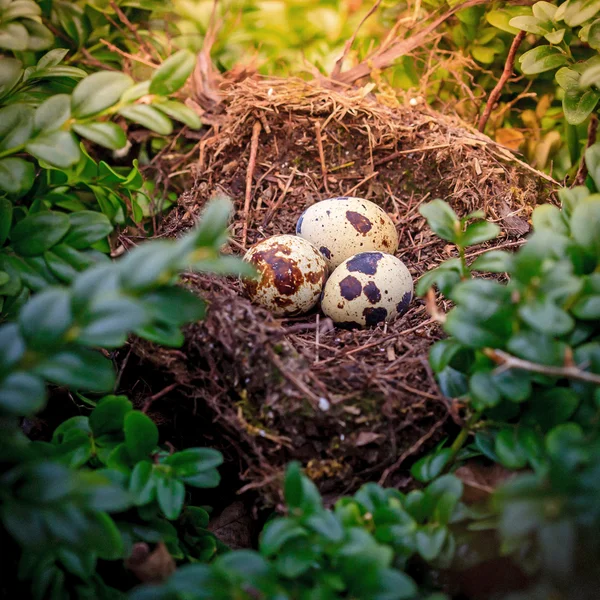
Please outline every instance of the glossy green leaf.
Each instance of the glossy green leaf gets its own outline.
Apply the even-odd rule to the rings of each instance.
[[[71,116],[71,99],[69,95],[65,94],[58,94],[49,98],[39,106],[35,113],[34,120],[35,130],[47,132],[54,131],[60,129]]]
[[[160,111],[164,113],[169,117],[186,125],[192,129],[196,130],[200,129],[202,125],[202,121],[195,111],[181,103],[173,101],[163,101],[161,102],[153,103],[153,106]]]
[[[586,21],[594,17],[600,10],[600,0],[570,0],[567,5],[564,15],[565,22],[571,27],[576,27],[582,25]]]
[[[167,519],[173,520],[178,518],[183,508],[185,493],[185,485],[176,479],[162,476],[157,478],[157,498],[160,508]]]
[[[67,290],[60,288],[54,288],[45,291],[37,295],[20,311],[19,320],[20,329],[23,336],[32,349],[40,350],[60,346],[63,342],[63,338],[73,323],[73,318],[70,295]]]
[[[105,148],[112,150],[118,150],[125,147],[127,143],[127,138],[123,129],[116,124],[111,122],[96,122],[98,123],[80,124],[74,125],[73,130],[79,135],[84,138]]]
[[[16,371],[0,381],[0,414],[7,416],[26,416],[31,415],[37,412],[44,406],[46,399],[46,388],[42,379],[37,376],[30,373]]]
[[[276,555],[285,543],[293,539],[307,536],[307,532],[303,527],[299,526],[294,519],[282,517],[275,519],[266,525],[262,533],[260,543],[260,550],[263,555],[268,557]]]
[[[157,109],[149,105],[138,104],[124,107],[119,110],[119,114],[127,119],[161,135],[170,135],[173,131],[173,125],[170,119]]]
[[[27,143],[26,150],[36,158],[58,168],[66,169],[79,162],[81,155],[78,143],[76,139],[72,133],[65,131],[59,130],[40,134]]]
[[[0,160],[0,190],[17,197],[21,197],[29,191],[33,185],[35,177],[35,166],[30,162],[21,158],[13,157],[9,157]],[[1,207],[0,209],[0,231],[5,225],[2,221]],[[0,199],[0,202],[8,202],[8,200]]]
[[[126,90],[133,86],[133,81],[129,76],[122,73],[107,71],[100,71],[88,76],[79,83],[73,91],[72,96],[72,110],[73,114],[76,118],[81,119],[93,116],[102,112],[118,103],[121,97]]]
[[[194,54],[188,50],[181,50],[168,58],[164,62],[155,72],[152,77],[150,87],[150,93],[165,96],[170,95],[182,88],[193,71],[196,64],[196,58]]]
[[[600,199],[594,197],[590,197],[580,202],[574,209],[571,220],[571,230],[576,242],[591,255],[596,257],[600,257]]]
[[[60,241],[65,235],[69,229],[70,225],[69,219],[65,214],[47,211],[33,214],[20,221],[13,229],[11,234],[13,246],[16,252],[24,256],[34,256],[42,254]]]
[[[68,386],[73,389],[107,393],[112,390],[115,382],[115,373],[111,362],[98,352],[82,348],[74,348],[69,350],[64,350],[45,359],[35,368],[35,372],[44,377],[48,380],[59,385]]]
[[[459,220],[456,214],[448,204],[442,200],[438,199],[421,206],[419,210],[420,214],[426,218],[429,226],[434,232],[437,235],[443,239],[454,243],[459,238]]]
[[[489,241],[496,238],[500,234],[501,230],[496,224],[483,221],[481,221],[468,225],[466,230],[461,236],[460,241],[463,246],[470,246]]]
[[[568,63],[566,56],[557,46],[543,45],[534,48],[528,51],[521,56],[519,60],[523,72],[527,75],[533,75],[556,69]]]
[[[531,328],[547,335],[561,336],[567,334],[573,329],[575,322],[571,316],[564,310],[556,305],[551,299],[542,297],[523,305],[519,309],[519,315],[524,322],[528,324]]]
[[[16,148],[20,148],[30,140],[34,126],[34,110],[29,106],[22,104],[13,104],[0,109],[0,151],[4,151]]]
[[[124,424],[125,443],[129,454],[132,460],[136,462],[147,459],[156,448],[158,444],[159,433],[155,423],[148,416],[141,412],[137,411],[132,411],[125,415]]]
[[[105,238],[112,232],[113,228],[109,220],[103,214],[93,211],[80,211],[69,215],[70,228],[67,234],[63,240],[63,243],[76,249],[82,250]]]
[[[99,402],[97,406],[90,415],[89,420],[90,427],[96,437],[109,433],[118,432],[120,433],[123,429],[126,415],[132,411],[132,403],[124,396],[107,396]]]
[[[132,472],[129,484],[129,491],[136,506],[140,506],[150,504],[156,496],[156,478],[154,474],[152,463],[146,460],[137,463]]]

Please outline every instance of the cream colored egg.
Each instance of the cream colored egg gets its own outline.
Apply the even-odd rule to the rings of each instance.
[[[249,298],[254,302],[263,306],[278,316],[291,315],[306,312],[313,308],[319,299],[328,274],[327,263],[317,248],[305,239],[291,235],[282,235],[269,238],[258,243],[249,249],[243,259],[255,266],[260,276],[256,279],[243,279],[243,286]]]
[[[325,286],[321,304],[323,312],[338,325],[355,326],[374,326],[381,322],[388,322],[398,315],[406,311],[413,297],[413,283],[411,275],[404,263],[394,256],[380,252],[366,252],[355,255],[338,266],[330,276]]]
[[[370,201],[354,197],[339,197],[321,201],[311,206],[302,214],[297,223],[296,233],[314,244],[326,258],[331,271],[344,261],[358,253],[372,250],[393,254],[398,249],[399,241],[397,231],[390,217],[382,208]]]

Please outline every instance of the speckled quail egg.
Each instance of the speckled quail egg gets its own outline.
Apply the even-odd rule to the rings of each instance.
[[[254,265],[259,274],[258,279],[243,279],[243,286],[250,300],[265,307],[278,316],[291,315],[307,312],[316,305],[322,292],[328,273],[327,263],[316,247],[305,239],[291,235],[279,235],[264,240],[251,247],[245,255],[244,260]]]
[[[337,324],[343,326],[375,326],[379,323],[391,321],[395,316],[406,311],[413,297],[413,282],[409,271],[402,261],[391,255],[380,252],[364,252],[349,258],[336,268],[330,276],[324,289],[321,306],[324,313]]]
[[[399,244],[398,233],[390,217],[382,208],[370,201],[355,197],[338,197],[321,201],[309,207],[299,218],[296,229],[297,235],[308,240],[318,247],[327,260],[331,271],[345,260],[358,253],[373,250],[391,254],[395,253]]]

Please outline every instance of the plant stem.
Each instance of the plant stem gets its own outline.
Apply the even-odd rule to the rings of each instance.
[[[451,465],[455,460],[457,455],[464,445],[468,438],[474,425],[479,419],[481,415],[481,411],[475,411],[469,418],[467,422],[458,435],[450,447],[451,453],[447,463],[447,467]]]
[[[0,152],[0,159],[16,154],[20,152],[25,149],[25,144],[23,144],[9,149],[2,152]]]

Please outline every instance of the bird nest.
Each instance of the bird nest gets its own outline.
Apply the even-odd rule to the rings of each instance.
[[[187,327],[185,346],[176,351],[141,342],[134,344],[137,354],[171,379],[162,412],[173,410],[175,393],[195,401],[176,403],[187,406],[186,428],[196,415],[198,431],[209,432],[208,442],[222,450],[242,476],[242,489],[256,489],[264,503],[277,503],[283,467],[289,460],[299,460],[324,494],[333,498],[371,480],[402,487],[410,484],[407,466],[460,424],[461,414],[440,393],[427,362],[428,349],[443,333],[418,298],[402,317],[382,327],[348,331],[337,328],[319,312],[281,320],[245,299],[237,279],[194,274],[184,277],[185,283],[205,298],[209,306],[205,320]],[[547,198],[552,188],[546,179],[489,139],[457,121],[425,109],[390,105],[359,90],[336,91],[299,80],[270,80],[254,78],[223,88],[220,112],[198,146],[199,160],[194,168],[195,182],[163,224],[162,235],[177,236],[191,226],[207,201],[216,194],[227,194],[237,206],[228,251],[239,255],[252,244],[272,235],[293,233],[299,215],[313,203],[332,196],[360,196],[381,205],[395,222],[401,239],[397,256],[407,265],[414,279],[456,254],[455,248],[434,236],[419,213],[420,205],[437,197],[447,200],[459,215],[483,208],[488,218],[501,224],[504,233],[493,245],[510,249],[518,246],[529,229],[528,218],[535,205]],[[468,260],[486,250],[476,247],[467,255]],[[213,423],[206,428],[207,415]]]

